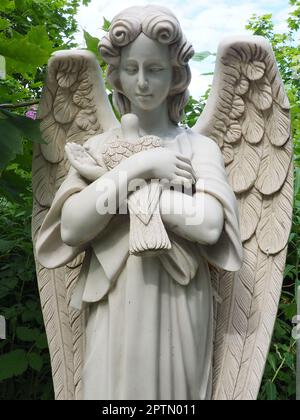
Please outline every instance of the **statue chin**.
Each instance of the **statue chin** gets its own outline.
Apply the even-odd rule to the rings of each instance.
[[[194,52],[174,14],[164,7],[148,5],[132,7],[120,12],[112,21],[110,29],[100,43],[100,53],[107,66],[107,79],[114,91],[114,102],[122,121],[116,118],[107,95],[101,70],[96,57],[85,50],[59,51],[49,60],[47,78],[40,105],[41,131],[46,144],[36,144],[33,160],[33,238],[39,288],[51,359],[56,399],[71,400],[156,400],[255,399],[258,393],[277,310],[292,216],[292,155],[289,106],[271,46],[263,37],[236,37],[222,41],[218,51],[213,86],[205,109],[193,127],[184,129],[180,123],[188,97],[188,87],[191,75],[188,63]]]

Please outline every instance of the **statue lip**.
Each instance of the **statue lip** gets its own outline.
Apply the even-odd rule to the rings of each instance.
[[[136,96],[141,97],[149,97],[153,95],[151,94],[141,94],[137,93]]]

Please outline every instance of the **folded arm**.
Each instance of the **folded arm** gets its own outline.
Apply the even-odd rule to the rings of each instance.
[[[164,190],[161,195],[160,206],[162,218],[167,228],[182,237],[190,241],[202,244],[209,245],[215,244],[221,235],[224,224],[224,213],[222,205],[216,198],[209,194],[202,192],[196,192],[193,196],[185,194],[178,191]]]
[[[97,180],[93,182],[84,189],[68,198],[63,207],[61,217],[61,235],[63,242],[72,247],[80,246],[89,242],[101,233],[107,225],[121,204],[126,200],[128,193],[128,185],[133,179],[141,177],[143,174],[142,168],[139,164],[138,159],[135,155],[123,161],[111,171],[107,172]]]
[[[162,192],[160,204],[162,216],[163,220],[168,228],[177,234],[191,241],[206,245],[212,245],[217,243],[222,233],[225,220],[223,202],[216,193],[220,188],[225,192],[228,187],[228,183],[224,166],[223,156],[217,144],[212,140],[206,137],[198,135],[194,133],[191,139],[191,144],[193,152],[191,162],[194,171],[196,176],[196,192],[193,194],[184,194],[180,191],[174,191],[166,190]]]

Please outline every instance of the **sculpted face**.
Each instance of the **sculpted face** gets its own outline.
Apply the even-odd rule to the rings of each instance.
[[[132,106],[144,110],[152,110],[157,108],[164,102],[168,95],[172,81],[172,66],[170,60],[170,54],[168,46],[161,44],[141,33],[134,41],[122,49],[121,53],[120,72],[120,80],[124,95],[128,98]]]

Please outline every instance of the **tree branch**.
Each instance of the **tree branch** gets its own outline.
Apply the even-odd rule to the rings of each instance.
[[[15,109],[19,108],[26,107],[33,105],[39,104],[39,100],[35,100],[33,101],[23,102],[15,104],[0,104],[0,109]]]

